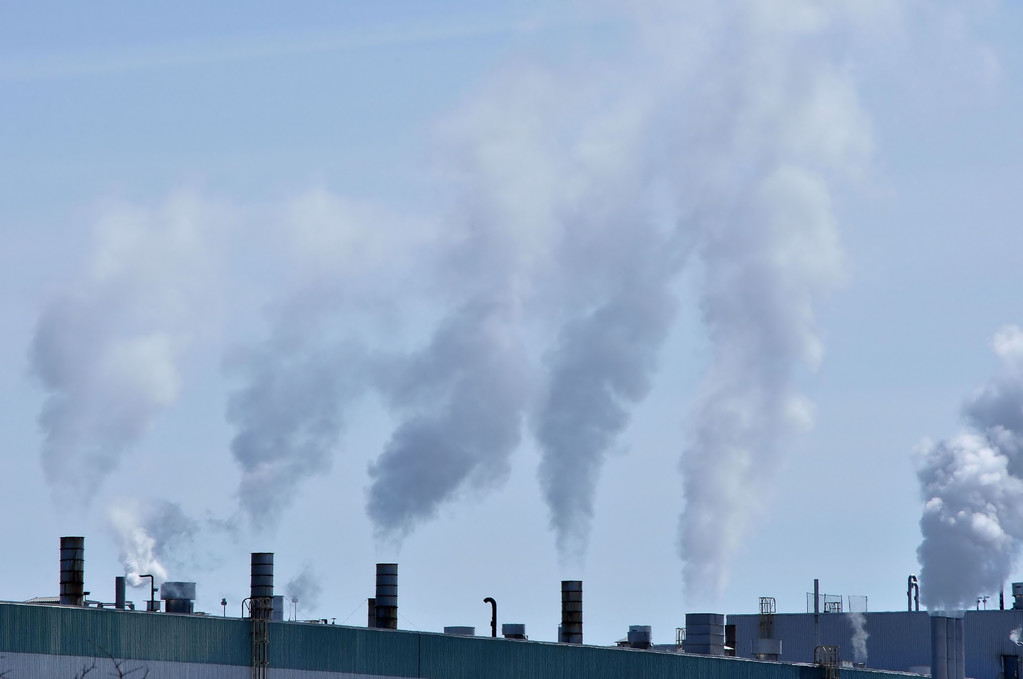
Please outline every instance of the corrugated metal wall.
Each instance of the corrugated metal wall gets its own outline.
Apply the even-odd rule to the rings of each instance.
[[[866,613],[868,667],[896,671],[907,671],[914,666],[930,666],[930,629],[927,612],[891,612]],[[1023,626],[1023,611],[995,611],[966,611],[964,623],[966,662],[966,675],[975,679],[1000,679],[1002,672],[1002,655],[1020,655],[1021,648],[1009,639],[1010,631]],[[774,616],[774,637],[783,641],[782,660],[790,662],[812,662],[814,643],[814,614],[779,614]],[[821,613],[821,645],[840,645],[842,660],[852,661],[852,627],[847,614]],[[727,623],[736,625],[737,656],[751,657],[753,643],[759,633],[759,615],[729,615]]]
[[[270,660],[272,676],[320,678],[338,675],[368,677],[420,677],[424,679],[693,679],[822,679],[817,667],[611,648],[534,642],[297,623],[270,624]],[[37,662],[41,673],[47,658],[110,657],[160,664],[158,676],[173,676],[162,662],[181,663],[179,677],[238,677],[251,660],[250,622],[237,619],[0,603],[0,657],[9,654],[21,670]],[[842,679],[893,679],[892,674],[843,672]],[[222,668],[203,672],[202,665],[218,665]],[[15,676],[34,676],[21,672]]]

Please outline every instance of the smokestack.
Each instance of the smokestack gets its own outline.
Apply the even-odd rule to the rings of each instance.
[[[60,583],[59,601],[60,605],[84,606],[84,536],[60,537]]]
[[[561,635],[563,642],[571,644],[583,644],[583,626],[582,581],[572,580],[561,581],[562,601],[562,616]]]
[[[965,669],[963,623],[963,617],[951,617],[935,615],[931,617],[931,679],[965,679]]]
[[[269,620],[273,609],[273,553],[251,553],[250,588],[250,617]]]
[[[376,610],[375,615],[377,628],[390,629],[397,629],[398,605],[398,586],[397,579],[399,566],[395,563],[377,563],[376,568]]]
[[[377,626],[376,621],[376,598],[368,598],[367,613],[368,614],[367,621],[367,628],[374,628]]]
[[[115,609],[123,610],[126,606],[126,576],[117,576],[115,579]]]

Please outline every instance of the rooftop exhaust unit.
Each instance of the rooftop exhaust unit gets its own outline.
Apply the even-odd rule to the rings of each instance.
[[[376,628],[376,598],[368,598],[367,603],[367,628]]]
[[[164,609],[167,613],[193,614],[194,610],[194,601],[196,597],[196,582],[164,582],[160,589],[160,598],[165,602]]]
[[[688,653],[723,656],[725,643],[725,616],[721,614],[703,613],[692,613],[686,614],[685,638],[683,642],[683,651]]]
[[[398,573],[398,565],[394,563],[377,563],[376,570],[375,627],[385,629],[397,629],[398,607],[398,585],[397,581]]]
[[[651,626],[645,625],[630,625],[627,637],[627,642],[629,647],[637,649],[649,649],[651,646],[652,634],[652,630]]]
[[[583,644],[583,624],[582,581],[574,580],[566,580],[561,582],[562,602],[562,621],[559,636],[560,641],[571,644]]]
[[[930,617],[931,633],[931,679],[965,679],[964,637],[963,632],[963,619],[960,613],[960,617],[952,617],[936,615]]]
[[[466,636],[470,637],[475,636],[475,627],[471,626],[445,626],[443,629],[445,635]]]
[[[516,623],[504,623],[502,626],[502,636],[507,639],[517,639],[524,640],[528,638],[526,634],[526,628],[524,624]]]
[[[1016,582],[1011,584],[1013,603],[1012,608],[1018,610],[1023,609],[1023,582]]]
[[[273,607],[273,573],[274,553],[251,553],[250,588],[250,617],[258,619],[267,620],[271,618]]]
[[[84,606],[85,602],[84,585],[84,537],[76,536],[60,537],[60,582],[59,603],[63,605]]]

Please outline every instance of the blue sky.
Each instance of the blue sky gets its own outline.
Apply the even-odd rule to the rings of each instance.
[[[171,500],[201,526],[166,564],[172,578],[199,581],[199,608],[215,611],[222,595],[235,607],[246,592],[248,551],[277,551],[280,584],[308,566],[324,586],[314,606],[299,615],[361,622],[376,560],[401,562],[403,626],[428,629],[489,622],[483,596],[497,597],[504,621],[526,621],[530,638],[554,638],[560,578],[586,581],[587,642],[610,643],[634,624],[653,624],[656,642],[666,642],[694,609],[749,613],[760,595],[775,595],[781,611],[799,611],[815,576],[828,592],[868,595],[872,611],[903,606],[905,575],[916,571],[921,503],[912,454],[924,437],[943,438],[960,429],[959,405],[998,368],[991,337],[1006,324],[1020,324],[1018,190],[1023,183],[1023,55],[1017,45],[1023,13],[1015,2],[835,5],[804,1],[782,11],[768,3],[684,4],[680,16],[664,5],[529,3],[483,8],[477,3],[195,3],[145,9],[119,2],[0,4],[0,357],[0,418],[6,473],[0,485],[0,507],[8,518],[0,564],[8,599],[54,593],[58,535],[87,535],[87,588],[100,594],[122,570],[110,509]],[[640,232],[581,210],[579,237],[607,228],[607,240],[551,264],[545,260],[547,207],[593,203],[630,215],[635,194],[658,227],[689,219],[712,189],[745,206],[747,180],[779,157],[805,161],[826,188],[842,272],[813,272],[807,284],[823,354],[816,369],[795,350],[778,386],[813,402],[813,427],[780,433],[749,494],[758,498],[725,561],[729,575],[722,591],[685,591],[677,536],[685,499],[679,458],[690,445],[716,352],[701,281],[715,266],[706,248],[669,281],[678,307],[654,352],[656,364],[598,472],[585,556],[560,560],[537,475],[542,456],[525,406],[520,440],[494,484],[461,488],[396,546],[376,539],[366,508],[373,464],[411,407],[388,389],[343,404],[345,425],[321,464],[286,488],[272,529],[255,530],[239,516],[239,467],[230,450],[237,429],[224,415],[246,375],[236,366],[280,331],[318,356],[347,336],[396,354],[416,355],[469,288],[496,285],[505,266],[523,305],[497,335],[523,341],[531,378],[543,382],[559,321],[617,291],[615,249],[629,253]],[[45,315],[68,293],[91,301],[89,318],[53,337],[72,359],[89,362],[91,341],[111,344],[142,331],[109,372],[84,372],[82,403],[93,403],[87,389],[129,387],[153,399],[119,442],[114,466],[83,496],[43,472],[39,416],[47,395],[31,351]],[[774,57],[791,94],[793,120],[819,64],[825,94],[847,103],[787,140],[788,96],[756,88],[758,76],[775,83]],[[734,105],[751,130],[717,144],[716,110],[724,120]],[[493,219],[491,250],[461,250],[481,221]],[[763,74],[747,73],[746,51],[765,58]],[[757,116],[778,106],[778,127],[758,127]],[[590,266],[610,272],[573,288]],[[368,357],[346,353],[337,374]],[[752,32],[730,33],[756,14]],[[106,427],[103,410],[81,416]],[[737,236],[759,238],[756,223]],[[73,459],[84,448],[64,442]]]

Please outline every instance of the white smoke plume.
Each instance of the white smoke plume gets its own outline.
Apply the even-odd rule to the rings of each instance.
[[[1023,627],[1019,627],[1014,629],[1010,633],[1009,638],[1015,645],[1019,646],[1023,646]]]
[[[1017,326],[1007,326],[996,334],[992,347],[1002,362],[1000,371],[981,389],[964,402],[962,410],[969,429],[943,441],[924,444],[920,449],[917,472],[924,508],[920,524],[923,539],[917,551],[921,569],[921,598],[930,610],[953,610],[968,608],[979,595],[1003,589],[1019,556],[1023,537],[1023,393],[1023,332]]]
[[[297,604],[298,609],[308,612],[317,607],[322,588],[322,584],[310,565],[306,564],[299,573],[285,585],[285,595],[289,603]]]
[[[190,341],[206,267],[203,232],[221,211],[191,195],[181,194],[152,211],[119,204],[104,211],[98,222],[95,247],[88,268],[73,284],[50,299],[37,324],[29,356],[33,372],[47,393],[38,421],[43,432],[42,461],[46,477],[62,498],[88,502],[126,453],[142,437],[156,417],[176,400],[181,388],[180,356]]]
[[[159,502],[124,502],[110,509],[108,519],[119,544],[119,555],[127,581],[133,587],[142,587],[149,584],[147,579],[141,579],[140,574],[153,574],[156,587],[169,578],[169,567],[182,561],[180,550],[187,549],[197,534],[199,527],[196,521],[185,515],[180,506],[173,502],[163,501]]]
[[[866,663],[868,659],[867,646],[867,641],[870,635],[866,630],[866,615],[856,612],[847,614],[847,618],[852,628],[852,641],[854,656],[854,662],[859,663]]]
[[[840,11],[822,3],[798,2],[781,6],[750,2],[748,12],[732,7],[718,18],[721,42],[708,56],[733,65],[719,74],[709,106],[719,117],[700,121],[694,151],[706,164],[696,181],[695,204],[696,253],[702,268],[701,311],[711,339],[711,361],[691,414],[691,433],[682,460],[686,507],[681,519],[680,545],[687,591],[720,593],[727,579],[728,566],[753,515],[765,503],[764,491],[782,459],[782,449],[794,434],[811,425],[813,408],[797,391],[794,374],[802,367],[815,368],[823,353],[815,322],[815,306],[842,281],[843,261],[832,203],[832,183],[858,173],[870,155],[870,132],[850,80],[828,54],[815,49],[841,32]]]

